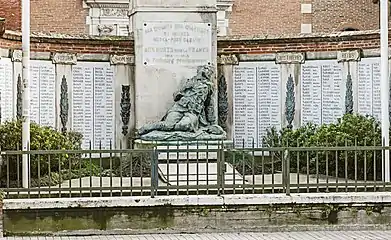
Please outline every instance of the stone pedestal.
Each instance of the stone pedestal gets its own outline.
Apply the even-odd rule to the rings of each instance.
[[[232,141],[188,141],[190,142],[182,141],[151,141],[135,140],[135,148],[138,149],[152,148],[158,150],[158,160],[176,160],[180,161],[195,160],[217,160],[217,153],[218,149],[230,147],[232,146]]]
[[[197,66],[208,65],[216,66],[217,47],[216,28],[216,0],[191,0],[187,1],[171,0],[162,1],[154,0],[134,0],[130,7],[130,16],[134,31],[135,57],[135,100],[136,130],[147,123],[155,122],[161,119],[173,103],[173,94],[178,88],[182,81],[195,75]]]

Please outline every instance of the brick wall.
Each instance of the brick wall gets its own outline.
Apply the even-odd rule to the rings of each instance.
[[[298,34],[302,32],[329,32],[338,31],[346,27],[352,27],[361,30],[377,29],[379,26],[379,4],[374,4],[372,0],[288,0],[235,0],[229,22],[229,34],[234,35],[250,36],[259,35],[271,35]],[[51,32],[73,34],[81,34],[88,33],[86,23],[86,17],[88,14],[88,9],[83,8],[83,0],[31,0],[31,31]],[[7,20],[7,29],[12,30],[20,30],[21,21],[20,0],[0,0],[0,17],[5,17]],[[311,5],[309,13],[307,8],[303,11],[303,4]]]
[[[88,33],[86,23],[86,17],[88,13],[88,9],[83,9],[82,0],[31,0],[31,32],[52,32],[72,34],[83,34]],[[0,0],[0,17],[3,17],[7,19],[6,29],[11,30],[21,30],[21,0]]]
[[[361,30],[370,30],[379,28],[379,4],[374,4],[372,0],[335,0],[331,1],[321,0],[312,0],[313,16],[312,20],[313,32],[328,32],[339,31],[346,27],[352,27]]]
[[[21,0],[0,0],[0,17],[6,18],[6,29],[15,30],[20,30],[21,28]]]
[[[243,35],[247,36],[256,35],[281,35],[287,33],[300,33],[300,23],[301,19],[300,8],[300,4],[301,0],[287,0],[283,1],[269,0],[235,0],[229,22],[230,32],[233,35]]]
[[[87,9],[83,9],[82,0],[31,0],[31,31],[54,32],[60,33],[75,34],[81,34],[88,33],[87,30],[86,23]]]
[[[220,38],[218,42],[218,54],[259,54],[283,52],[303,52],[326,51],[335,51],[347,49],[374,49],[380,47],[380,39],[379,32],[375,30],[370,31],[346,32],[335,34],[314,34],[304,37],[269,38],[267,39],[263,38],[237,37],[228,37]]]

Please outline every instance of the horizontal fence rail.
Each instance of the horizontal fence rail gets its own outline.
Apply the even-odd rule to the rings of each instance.
[[[139,149],[81,150],[45,150],[23,151],[1,151],[0,172],[0,186],[8,198],[90,197],[113,196],[143,196],[209,194],[281,193],[285,194],[307,192],[365,192],[390,191],[391,183],[383,181],[383,177],[388,170],[384,169],[385,161],[382,156],[391,147],[370,146],[281,147],[269,148],[248,148],[232,147],[218,142],[217,144],[181,144],[166,146],[162,145]],[[30,164],[30,175],[27,188],[22,187],[22,155],[28,155]]]

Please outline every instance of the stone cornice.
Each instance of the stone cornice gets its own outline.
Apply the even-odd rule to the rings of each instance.
[[[89,44],[89,43],[97,45],[112,45],[127,46],[130,44],[132,44],[133,38],[132,36],[103,36],[81,35],[54,34],[50,33],[31,33],[31,42],[46,43],[53,43],[76,44]],[[1,38],[8,40],[17,41],[21,41],[22,36],[20,32],[6,30],[5,34]]]
[[[360,40],[379,39],[379,30],[370,30],[366,31],[343,32],[326,34],[325,33],[319,34],[304,34],[294,35],[272,36],[267,35],[261,36],[224,36],[218,37],[218,41],[220,44],[229,43],[245,43],[249,45],[263,43],[261,44],[272,43],[295,43],[308,42],[312,43],[321,42],[334,42],[343,41]]]
[[[348,41],[355,40],[379,40],[379,30],[372,30],[370,31],[364,31],[346,32],[331,34],[317,34],[275,37],[265,36],[255,36],[251,37],[241,36],[222,36],[218,37],[218,43],[223,44],[227,43],[234,44],[238,44],[245,43],[249,45],[254,44],[279,43],[305,43],[328,42]],[[113,42],[120,43],[129,44],[129,41],[133,41],[133,35],[127,36],[103,36],[81,35],[56,34],[50,33],[43,33],[35,32],[31,34],[31,42],[61,42],[66,41],[67,43],[88,42],[93,42],[96,44],[113,44]],[[21,41],[21,32],[6,30],[4,34],[1,38],[8,40]]]

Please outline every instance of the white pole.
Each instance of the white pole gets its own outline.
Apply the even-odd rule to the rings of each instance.
[[[382,137],[382,143],[384,147],[388,147],[389,145],[389,82],[388,56],[388,0],[381,0],[380,9],[380,21],[381,55],[381,63],[380,67],[381,71],[381,115]],[[382,166],[383,174],[383,179],[386,183],[390,181],[390,167],[389,150],[385,150],[383,156]]]
[[[22,130],[22,150],[26,151],[30,150],[30,113],[29,109],[30,105],[30,90],[29,85],[30,73],[29,75],[30,67],[30,0],[22,0],[22,59],[23,73],[22,71],[23,79],[23,88],[22,119],[23,123]],[[22,164],[22,186],[25,188],[29,187],[29,174],[30,162],[29,155],[23,153]]]

